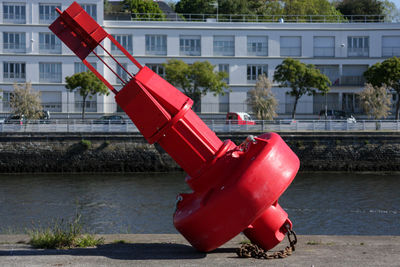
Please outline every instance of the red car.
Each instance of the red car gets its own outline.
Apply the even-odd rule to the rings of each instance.
[[[254,120],[253,121],[251,117],[248,113],[242,112],[228,112],[226,118],[226,123],[229,124],[248,125],[254,125],[256,124]]]

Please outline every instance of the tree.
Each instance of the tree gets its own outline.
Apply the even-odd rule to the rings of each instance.
[[[13,84],[14,90],[11,95],[10,100],[10,106],[13,113],[17,115],[23,116],[27,119],[37,119],[41,117],[42,113],[42,108],[40,98],[40,92],[35,92],[32,88],[31,83],[25,83],[21,84]]]
[[[213,6],[214,0],[182,0],[177,3],[175,7],[175,11],[178,13],[182,13],[201,14],[214,14],[215,12],[215,7]]]
[[[311,64],[305,64],[297,60],[290,58],[286,58],[281,64],[277,66],[274,75],[274,80],[281,83],[279,87],[290,87],[291,91],[287,93],[295,98],[294,106],[292,112],[292,119],[294,119],[297,105],[298,101],[304,94],[311,95],[315,94],[317,90],[325,94],[329,91],[331,83],[328,77],[322,73]]]
[[[261,74],[263,75],[259,75],[258,80],[254,88],[249,91],[249,96],[247,100],[248,104],[252,105],[252,110],[256,118],[262,120],[271,120],[277,116],[276,111],[277,105],[278,107],[278,102],[275,97],[271,90],[272,86],[272,82],[267,78],[265,74]]]
[[[393,93],[397,94],[396,108],[395,115],[395,119],[397,120],[399,119],[400,101],[400,58],[394,57],[382,61],[384,62],[379,62],[369,67],[367,71],[363,73],[367,82],[379,87],[385,85],[387,86],[389,90]]]
[[[281,15],[302,15],[304,16],[293,18],[297,20],[304,21],[310,19],[306,15],[314,15],[312,19],[316,20],[335,21],[342,18],[342,14],[337,10],[334,5],[327,0],[284,0],[280,1],[272,0],[267,1],[263,0],[217,0],[219,12],[223,18],[223,14],[244,15],[256,15],[261,16],[266,19],[271,19],[273,16],[277,21]],[[179,13],[206,14],[216,14],[216,9],[213,4],[216,0],[181,0],[176,5],[175,11]],[[315,17],[315,15],[331,15],[327,17]],[[234,16],[233,18],[238,18]]]
[[[369,117],[373,117],[375,119],[386,118],[390,113],[391,98],[391,94],[389,93],[386,85],[380,86],[374,86],[368,82],[363,91],[359,93],[361,105],[366,113]]]
[[[344,16],[350,20],[364,20],[364,16],[358,17],[355,15],[379,15],[376,17],[371,17],[374,21],[378,21],[383,20],[384,16],[385,7],[383,1],[379,0],[356,0],[358,1],[350,0],[343,0],[338,2],[336,7]]]
[[[108,95],[109,92],[106,86],[90,71],[85,72],[77,73],[71,76],[66,77],[66,88],[71,91],[77,90],[83,99],[82,112],[82,119],[86,118],[85,117],[85,113],[86,101],[88,97],[90,98],[94,95],[98,94],[103,95]]]
[[[193,100],[196,108],[200,102],[201,96],[206,94],[207,92],[211,92],[215,95],[224,94],[224,90],[228,88],[228,85],[222,80],[227,77],[227,72],[214,72],[214,66],[207,61],[199,62],[201,61],[194,62],[193,64],[189,65],[181,60],[172,59],[164,64],[166,76],[166,80],[175,86],[183,90],[183,92]]]
[[[400,20],[400,14],[399,10],[394,3],[388,0],[384,0],[383,3],[383,7],[384,11],[383,12],[385,16],[385,21],[388,22],[399,22]]]
[[[157,3],[151,0],[125,0],[123,1],[124,9],[129,10],[132,14],[136,14],[136,18],[142,18],[147,19],[151,18],[156,19],[164,19],[165,17],[164,13],[162,11],[159,7]]]

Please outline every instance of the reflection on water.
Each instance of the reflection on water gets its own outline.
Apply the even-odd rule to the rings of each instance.
[[[156,174],[82,174],[0,175],[0,233],[21,232],[28,228],[32,228],[32,224],[46,226],[57,218],[71,219],[79,211],[87,229],[96,233],[176,233],[172,223],[172,217],[175,207],[175,198],[178,193],[190,191],[184,181],[184,173],[158,173]],[[297,176],[293,183],[280,199],[281,206],[288,212],[298,234],[345,234],[380,235],[400,235],[400,188],[400,175],[354,174],[341,174],[305,173]]]

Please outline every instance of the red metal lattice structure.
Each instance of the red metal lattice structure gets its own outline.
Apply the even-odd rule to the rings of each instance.
[[[78,4],[75,2],[63,12],[57,9],[60,16],[49,27],[115,95],[116,102],[127,114],[150,144],[157,142],[182,168],[188,174],[186,181],[193,190],[191,194],[182,194],[178,196],[177,208],[174,214],[174,224],[178,231],[197,249],[203,251],[210,251],[218,247],[243,231],[250,240],[266,249],[272,248],[283,239],[287,230],[293,228],[287,214],[278,204],[278,199],[294,178],[299,168],[299,161],[297,157],[277,134],[268,133],[255,137],[249,137],[239,147],[229,140],[222,142],[192,110],[192,100],[148,68],[140,64]],[[85,59],[91,52],[122,81],[123,88],[118,91]],[[136,74],[132,74],[107,51],[101,43],[107,38],[123,52],[139,70]],[[102,48],[109,57],[129,75],[129,80],[125,80],[94,51],[98,47]]]

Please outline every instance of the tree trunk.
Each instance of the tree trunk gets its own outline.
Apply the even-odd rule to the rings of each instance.
[[[294,105],[292,112],[292,119],[295,119],[295,115],[298,101],[298,100],[299,99],[296,95]]]
[[[86,119],[85,118],[85,113],[86,101],[87,95],[86,95],[84,96],[83,97],[82,115],[82,120]]]

